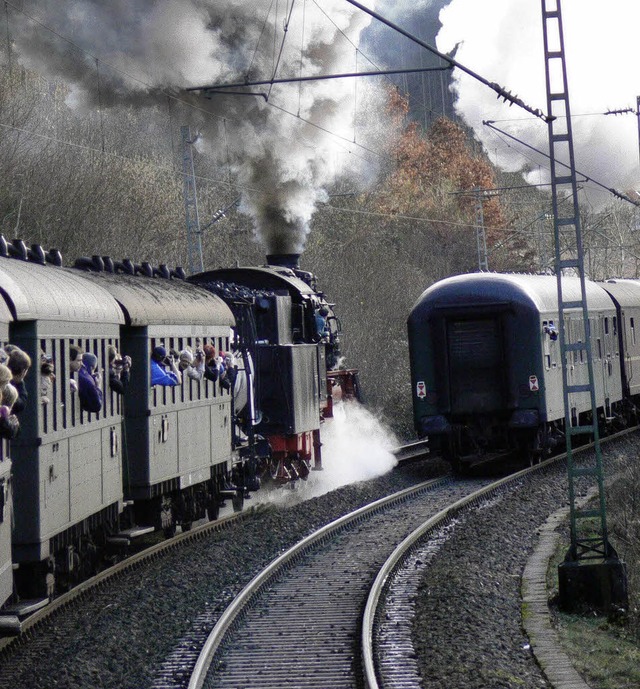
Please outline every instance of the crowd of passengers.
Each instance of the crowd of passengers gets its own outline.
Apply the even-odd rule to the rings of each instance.
[[[202,348],[198,343],[195,353],[188,347],[178,353],[172,349],[168,354],[164,346],[156,346],[151,353],[150,385],[173,386],[182,384],[183,376],[200,381],[204,378],[212,382],[218,381],[221,387],[228,390],[233,387],[237,373],[232,356],[221,351],[217,357],[214,346],[206,343]],[[0,438],[14,439],[19,431],[19,416],[26,406],[28,395],[24,381],[32,365],[31,357],[15,345],[7,344],[0,351]],[[97,413],[103,408],[102,376],[98,368],[98,359],[92,352],[85,352],[77,344],[69,347],[69,365],[71,374],[77,374],[77,380],[71,376],[70,385],[72,391],[77,392],[80,406],[83,411]],[[109,345],[107,352],[109,389],[122,396],[129,385],[132,362],[130,356],[122,356],[114,345]],[[49,395],[56,377],[53,359],[41,351],[40,362],[40,382],[41,404],[49,405]]]

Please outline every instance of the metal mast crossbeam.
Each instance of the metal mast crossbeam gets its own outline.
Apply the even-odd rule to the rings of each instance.
[[[192,150],[193,138],[192,140],[189,126],[182,126],[181,130],[183,146],[183,166],[184,194],[185,214],[187,234],[188,266],[189,274],[193,274],[204,270],[203,264],[202,245],[197,202],[195,177]]]

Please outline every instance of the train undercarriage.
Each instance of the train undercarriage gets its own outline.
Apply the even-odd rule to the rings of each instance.
[[[440,453],[452,466],[457,473],[465,473],[472,468],[500,461],[524,465],[536,464],[565,449],[565,420],[559,419],[526,427],[511,427],[506,417],[480,415],[447,423],[447,432],[429,436],[433,450]],[[601,438],[638,422],[639,414],[637,405],[627,401],[622,401],[605,409],[600,407],[598,415],[598,431]],[[572,416],[572,425],[591,426],[591,412]],[[592,441],[593,435],[575,436],[574,443],[583,444]]]

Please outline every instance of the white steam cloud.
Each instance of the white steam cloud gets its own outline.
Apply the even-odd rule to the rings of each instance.
[[[356,122],[366,106],[370,122],[377,122],[375,110],[382,101],[361,82],[356,93],[353,79],[345,79],[259,87],[251,89],[267,97],[214,95],[209,101],[183,91],[189,87],[355,71],[360,35],[372,18],[342,0],[324,0],[321,7],[314,3],[272,3],[267,0],[226,0],[75,0],[25,0],[22,11],[11,12],[10,31],[19,60],[49,77],[63,79],[74,89],[69,102],[103,107],[128,105],[141,106],[165,103],[167,91],[206,109],[219,117],[203,116],[198,126],[209,139],[209,150],[220,155],[220,162],[232,170],[242,189],[241,211],[251,214],[259,238],[269,253],[297,253],[302,250],[316,204],[327,198],[326,187],[357,160],[370,168],[373,163],[349,154],[357,137],[362,137],[365,127],[356,132]]]
[[[636,108],[636,98],[640,93],[640,73],[637,54],[637,34],[640,23],[640,4],[635,0],[622,0],[604,4],[598,0],[563,0],[562,5],[566,61],[573,130],[576,168],[601,183],[624,192],[640,188],[638,124],[635,114],[603,115],[609,109]],[[541,9],[540,0],[452,0],[440,13],[441,29],[437,38],[437,48],[443,52],[455,51],[456,60],[480,75],[505,87],[535,108],[546,111],[546,94]],[[497,100],[493,91],[457,69],[453,75],[457,111],[484,144],[492,160],[510,171],[530,167],[530,182],[548,181],[547,160],[499,136],[482,124],[482,120],[496,120],[496,126],[544,152],[548,152],[547,125],[515,106],[511,107]],[[597,188],[588,195],[594,205],[605,204],[613,198],[605,191]]]
[[[283,487],[265,494],[262,490],[253,496],[257,503],[264,502],[289,505],[320,496],[343,486],[381,476],[392,470],[398,464],[392,450],[400,445],[393,433],[373,414],[356,402],[340,402],[334,408],[334,418],[326,422],[321,429],[323,471],[312,471],[306,481],[298,481],[293,490]]]

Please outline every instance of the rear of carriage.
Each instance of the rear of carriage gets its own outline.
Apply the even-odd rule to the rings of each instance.
[[[118,344],[123,317],[118,305],[105,291],[62,268],[3,257],[0,261],[0,282],[4,299],[12,313],[9,340],[31,356],[32,368],[25,380],[28,397],[26,408],[20,415],[20,434],[12,441],[14,512],[13,550],[16,590],[20,600],[44,600],[96,572],[100,568],[99,553],[110,535],[116,532],[123,507],[121,434],[122,416],[120,409],[107,403],[96,414],[82,411],[77,392],[71,387],[70,346],[77,345],[96,356],[99,369],[107,369],[106,352],[109,344]],[[55,365],[55,379],[47,391],[43,390],[40,380],[40,363],[42,353]],[[105,402],[109,395],[103,375],[101,385]]]
[[[461,469],[484,461],[507,460],[518,454],[536,462],[564,441],[564,408],[562,388],[562,370],[558,337],[557,282],[553,276],[474,274],[450,278],[434,285],[424,293],[413,308],[408,322],[415,426],[420,437],[428,436],[435,446]],[[607,323],[615,314],[605,292],[589,283],[588,295],[592,333],[604,332]],[[605,415],[613,400],[621,397],[614,369],[610,377],[600,375],[596,381],[596,394]],[[567,342],[585,341],[581,309],[566,313]],[[577,384],[584,382],[587,371],[585,353],[571,352],[569,364],[570,380]],[[588,392],[580,395],[571,415],[576,420],[590,409]],[[579,295],[578,280],[565,279],[563,289],[567,297]]]

